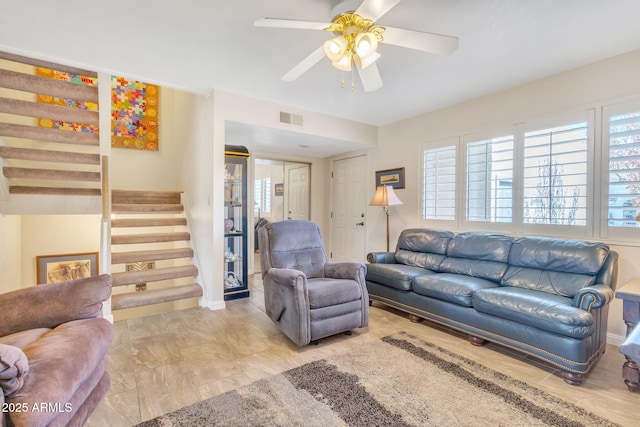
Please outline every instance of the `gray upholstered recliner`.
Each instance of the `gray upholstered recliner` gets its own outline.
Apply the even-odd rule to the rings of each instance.
[[[365,281],[366,265],[354,262],[328,263],[319,228],[314,222],[297,220],[267,223],[259,229],[259,242],[266,311],[282,332],[298,345],[302,346],[319,339],[368,325],[369,300]]]

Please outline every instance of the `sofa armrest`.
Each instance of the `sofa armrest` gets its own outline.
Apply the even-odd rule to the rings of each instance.
[[[573,306],[589,311],[596,308],[601,308],[610,302],[614,297],[614,291],[609,286],[603,285],[593,285],[581,289],[573,296]]]
[[[372,252],[367,255],[367,261],[370,263],[380,263],[391,264],[396,263],[395,254],[394,252]]]
[[[325,277],[337,279],[347,279],[354,280],[363,285],[365,284],[366,267],[364,264],[355,262],[341,262],[337,263],[326,263],[324,269]]]
[[[29,367],[27,358],[23,351],[17,347],[5,344],[0,344],[0,387],[2,390],[1,397],[8,396],[17,391],[21,388],[24,382],[24,376],[28,373]]]
[[[68,321],[102,316],[102,302],[108,299],[111,293],[111,275],[104,275],[72,280],[44,285],[39,285],[21,289],[0,295],[0,313],[2,313],[2,322],[0,322],[0,337],[29,329],[42,328],[54,328]]]
[[[308,344],[311,337],[309,300],[306,276],[300,271],[291,269],[269,268],[264,275],[263,283],[266,313],[271,319],[293,342],[300,346]]]

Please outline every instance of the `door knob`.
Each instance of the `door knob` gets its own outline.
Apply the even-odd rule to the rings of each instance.
[[[364,224],[364,221],[357,223],[354,225],[359,226],[364,226],[365,222]]]

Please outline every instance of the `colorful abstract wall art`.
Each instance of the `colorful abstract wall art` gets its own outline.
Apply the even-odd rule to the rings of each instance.
[[[154,151],[158,151],[158,113],[159,91],[158,86],[113,76],[111,83],[111,94],[112,98],[111,107],[111,132],[111,147]]]
[[[48,68],[36,67],[36,75],[73,83],[95,87],[98,83],[98,78],[84,76],[77,74],[49,69]],[[37,120],[39,126],[45,128],[52,128],[80,132],[95,133],[99,133],[99,127],[95,125],[90,125],[49,119],[47,118],[41,118]],[[90,102],[80,102],[75,100],[62,98],[43,94],[37,94],[37,101],[41,103],[49,104],[98,112],[98,104]]]

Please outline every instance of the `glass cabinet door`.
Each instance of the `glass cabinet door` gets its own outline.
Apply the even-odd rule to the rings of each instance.
[[[248,152],[245,156],[244,154],[235,150],[231,151],[226,147],[225,163],[224,212],[225,210],[224,227],[225,252],[224,257],[224,286],[225,300],[249,297],[247,274],[247,161]]]

